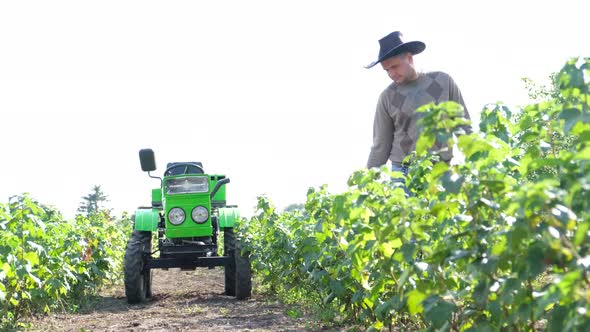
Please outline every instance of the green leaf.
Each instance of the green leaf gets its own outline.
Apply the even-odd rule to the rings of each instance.
[[[383,243],[380,246],[380,248],[382,252],[385,257],[390,257],[392,256],[394,252],[393,244],[392,242],[394,241],[391,241]],[[398,238],[397,240],[399,240]]]
[[[302,311],[296,308],[292,308],[286,311],[287,315],[292,318],[299,318],[303,316]]]
[[[519,224],[514,227],[513,231],[508,234],[509,243],[511,248],[511,249],[515,250],[518,249],[522,244],[523,246],[523,241],[529,234],[527,230],[522,224]]]
[[[407,303],[410,314],[411,315],[415,315],[415,314],[423,312],[424,308],[422,304],[422,302],[426,297],[426,295],[418,290],[419,289],[414,289],[407,294]]]
[[[575,220],[577,217],[570,209],[562,205],[557,204],[555,208],[552,209],[552,214],[560,221],[564,224],[565,224],[570,220]]]
[[[579,280],[581,276],[582,272],[580,270],[576,270],[568,273],[562,278],[558,279],[557,286],[560,290],[564,296],[563,297],[563,301],[567,303],[573,300],[570,295],[574,290],[575,286]]]
[[[548,323],[548,331],[553,332],[562,332],[565,322],[567,314],[568,313],[566,308],[562,306],[556,305],[551,312],[550,317]]]
[[[375,323],[368,329],[367,328],[367,332],[376,332],[381,331],[381,330],[383,327],[383,323],[379,321]]]
[[[9,277],[14,274],[14,272],[11,267],[8,263],[3,263],[0,267],[5,273],[8,277]]]
[[[449,170],[449,166],[448,164],[443,162],[439,162],[434,165],[432,170],[431,173],[433,179],[435,180],[439,178],[440,178],[440,176]]]
[[[31,241],[27,241],[27,244],[38,253],[41,253],[45,251],[44,247],[35,243],[36,242]]]
[[[588,237],[589,232],[590,228],[590,220],[579,225],[577,230],[575,234],[574,243],[578,246],[585,242]]]
[[[498,331],[498,328],[493,329],[491,325],[490,327],[490,324],[484,321],[479,321],[476,323],[476,327],[473,327],[469,328],[463,332],[493,332]]]
[[[406,268],[403,273],[398,282],[398,286],[397,289],[398,293],[399,293],[408,279],[410,274],[411,270],[410,268]]]
[[[502,308],[499,302],[500,301],[492,301],[488,306],[488,310],[491,314],[491,320],[496,323],[501,323],[502,316]],[[492,331],[492,329],[489,330]]]
[[[462,259],[466,257],[470,257],[471,256],[471,252],[467,250],[466,250],[456,249],[458,250],[454,250],[451,252],[451,256],[449,258],[450,261],[453,261]]]
[[[419,156],[427,153],[430,148],[434,145],[435,141],[435,137],[427,135],[421,135],[418,139],[416,145],[416,150]]]
[[[31,252],[26,252],[23,256],[23,257],[30,265],[34,267],[38,265],[39,263],[39,258],[36,252],[30,251]]]
[[[586,147],[577,153],[576,154],[574,157],[575,160],[590,160],[590,146],[588,147]]]
[[[38,287],[42,287],[43,284],[41,280],[36,276],[33,273],[29,272],[28,276]]]
[[[378,305],[375,311],[378,320],[383,321],[388,318],[389,318],[390,312],[392,309],[392,303],[388,301],[387,301]]]
[[[364,250],[369,251],[372,249],[377,242],[376,240],[371,240],[367,241],[365,245]]]
[[[572,108],[568,109],[566,109],[562,111],[559,115],[559,119],[565,120],[564,123],[564,129],[563,129],[566,134],[570,133],[570,132],[575,125],[581,118],[581,113],[578,109]]]
[[[392,248],[395,249],[400,248],[402,245],[403,244],[400,238],[396,238],[389,242],[390,243]]]
[[[494,274],[496,271],[498,263],[498,257],[496,256],[490,256],[489,258],[485,259],[483,259],[480,266],[480,270],[484,273],[490,275]]]
[[[500,256],[507,248],[507,242],[505,237],[500,237],[497,243],[494,244],[492,248],[492,255]]]
[[[528,264],[529,272],[530,277],[534,278],[544,271],[545,267],[544,262],[543,264],[544,254],[543,250],[541,247],[542,244],[535,244],[530,248],[526,259]]]
[[[330,289],[334,292],[337,297],[343,296],[345,294],[346,290],[347,289],[343,286],[342,282],[335,280],[331,280],[330,283]]]
[[[450,193],[457,194],[460,190],[462,185],[465,180],[465,178],[461,175],[455,173],[447,172],[441,177],[441,180],[442,184],[446,191]]]
[[[489,290],[489,285],[486,280],[481,280],[475,287],[473,293],[474,302],[478,307],[483,309],[485,307],[488,300]]]
[[[417,247],[417,245],[411,242],[408,242],[404,243],[401,249],[402,253],[403,253],[403,257],[406,262],[410,262],[414,260],[414,255],[416,251]]]
[[[451,320],[452,314],[458,309],[455,305],[449,302],[445,301],[441,298],[435,295],[433,295],[424,301],[424,310],[426,319],[434,325],[432,326],[439,328]]]
[[[496,180],[484,180],[480,182],[486,187],[488,188],[492,191],[498,192],[502,190],[506,187],[506,183],[504,181]]]
[[[463,135],[458,138],[458,146],[460,151],[464,154],[466,159],[469,160],[474,161],[472,157],[473,157],[477,154],[482,152],[486,152],[490,150],[490,144],[486,141],[478,136],[474,134],[470,135]]]

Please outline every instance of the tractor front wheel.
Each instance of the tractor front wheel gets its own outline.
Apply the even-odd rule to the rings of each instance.
[[[236,296],[236,267],[234,255],[235,251],[235,237],[234,233],[233,228],[224,228],[224,256],[228,256],[231,257],[231,262],[225,265],[225,295],[232,296]]]
[[[133,304],[140,303],[151,297],[151,285],[152,277],[151,270],[144,268],[145,260],[145,254],[148,255],[151,253],[151,232],[141,231],[134,230],[127,244],[124,260],[124,273],[125,291],[128,303]]]
[[[237,242],[237,245],[235,251],[235,263],[236,275],[235,284],[236,282],[235,291],[236,289],[235,295],[238,300],[248,299],[251,295],[252,284],[251,281],[251,265],[249,255],[247,252],[243,252],[242,248],[241,243]]]
[[[242,245],[236,238],[233,228],[224,228],[224,256],[230,256],[230,262],[225,267],[225,294],[229,296],[235,296],[239,301],[250,297],[252,288],[251,277],[251,265],[249,255],[248,253],[242,252]]]

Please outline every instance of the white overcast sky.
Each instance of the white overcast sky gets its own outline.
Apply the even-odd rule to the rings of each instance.
[[[202,161],[208,173],[222,173],[232,178],[228,188],[228,203],[239,204],[243,215],[252,215],[258,194],[265,194],[280,207],[304,201],[307,188],[327,184],[334,193],[345,189],[348,175],[365,165],[371,143],[373,116],[378,96],[390,81],[379,65],[368,71],[362,67],[376,59],[379,38],[398,29],[409,39],[426,42],[426,51],[414,58],[420,70],[443,70],[452,75],[460,86],[469,109],[476,121],[484,104],[500,101],[513,105],[526,104],[527,98],[521,77],[541,80],[560,68],[570,56],[590,56],[588,19],[589,1],[304,1],[0,1],[0,201],[6,202],[11,195],[27,192],[42,202],[58,207],[68,218],[74,214],[81,198],[97,183],[110,197],[109,206],[119,212],[150,203],[150,189],[159,183],[140,171],[138,149],[149,147],[155,150],[159,175],[168,161]]]

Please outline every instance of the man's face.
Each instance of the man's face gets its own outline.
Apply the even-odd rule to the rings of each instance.
[[[416,74],[414,68],[412,55],[409,53],[404,53],[385,60],[381,62],[382,67],[388,74],[391,79],[397,84],[403,84],[408,82],[414,79]]]

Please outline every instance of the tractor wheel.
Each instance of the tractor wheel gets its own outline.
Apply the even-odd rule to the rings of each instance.
[[[228,256],[231,257],[230,263],[225,265],[225,295],[231,296],[235,296],[236,290],[236,266],[234,257],[235,247],[235,236],[232,228],[224,228],[224,256]]]
[[[238,242],[235,251],[235,259],[236,275],[235,284],[236,282],[235,291],[236,289],[235,295],[238,300],[243,300],[249,298],[251,295],[252,284],[251,279],[251,265],[249,255],[247,252],[242,252],[242,248],[241,243]]]
[[[144,253],[151,254],[151,232],[141,231],[134,230],[127,244],[124,260],[124,273],[125,291],[128,303],[133,304],[140,303],[151,297],[151,289],[152,275],[151,270],[144,270]]]

